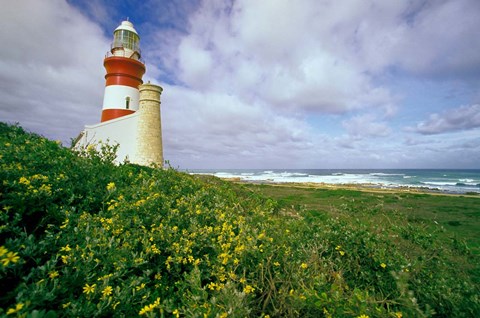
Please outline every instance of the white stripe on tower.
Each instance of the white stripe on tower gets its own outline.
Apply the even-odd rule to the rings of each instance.
[[[120,85],[111,85],[105,87],[105,93],[103,103],[103,109],[114,109],[118,108],[123,105],[125,109],[134,111],[138,111],[139,99],[139,89],[128,86]]]

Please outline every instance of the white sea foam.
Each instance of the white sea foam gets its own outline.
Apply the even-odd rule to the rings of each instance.
[[[422,182],[422,184],[436,186],[456,186],[457,182],[440,182],[428,181],[424,181],[426,182]]]
[[[480,184],[480,180],[470,179],[459,179],[459,183],[464,184],[468,186],[478,186]]]
[[[352,174],[330,175],[313,175],[305,173],[291,172],[284,171],[284,172],[265,171],[257,174],[249,173],[233,173],[221,172],[211,173],[214,175],[221,178],[238,178],[245,181],[266,181],[282,183],[302,183],[306,182],[313,183],[346,184],[364,184],[371,183],[380,184],[378,179],[367,174]]]
[[[233,177],[235,176],[230,173],[224,172],[219,172],[211,174],[221,178],[228,178]],[[210,174],[212,173],[207,173]]]

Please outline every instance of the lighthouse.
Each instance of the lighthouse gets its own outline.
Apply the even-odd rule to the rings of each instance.
[[[140,59],[141,56],[139,44],[140,38],[131,21],[124,21],[115,29],[111,48],[104,60],[104,64],[107,74],[105,75],[106,83],[101,118],[101,122],[103,122],[120,117],[131,114],[138,110],[139,102],[139,85],[143,84],[142,77],[146,71],[145,66]]]
[[[105,80],[105,88],[100,123],[91,125],[86,125],[74,144],[75,149],[85,149],[92,146],[100,150],[103,144],[118,145],[116,163],[127,162],[141,165],[163,167],[163,154],[161,124],[160,97],[163,90],[160,86],[148,82],[144,84],[142,78],[145,73],[146,68],[141,58],[141,53],[139,44],[140,38],[132,23],[128,20],[123,22],[113,31],[113,42],[104,59],[104,66],[106,71]]]

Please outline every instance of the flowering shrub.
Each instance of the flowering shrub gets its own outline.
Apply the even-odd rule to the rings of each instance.
[[[370,224],[352,222],[345,207],[345,218],[313,218],[300,209],[283,211],[276,202],[236,185],[229,184],[214,178],[199,178],[168,169],[152,169],[129,164],[114,166],[111,162],[111,148],[98,153],[90,149],[78,154],[45,139],[25,132],[19,127],[0,124],[0,162],[1,166],[0,217],[0,314],[9,316],[48,317],[134,316],[161,317],[401,317],[438,315],[463,316],[479,312],[478,287],[464,279],[460,271],[454,272],[438,258],[423,259],[399,251],[387,232],[372,231]],[[395,224],[390,230],[401,233],[407,227]]]

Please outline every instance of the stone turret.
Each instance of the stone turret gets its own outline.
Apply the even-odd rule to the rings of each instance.
[[[163,166],[163,152],[162,137],[161,122],[160,99],[161,92],[163,91],[162,87],[148,83],[139,86],[139,91],[140,95],[139,100],[137,135],[137,140],[136,159],[134,163],[149,166]]]

